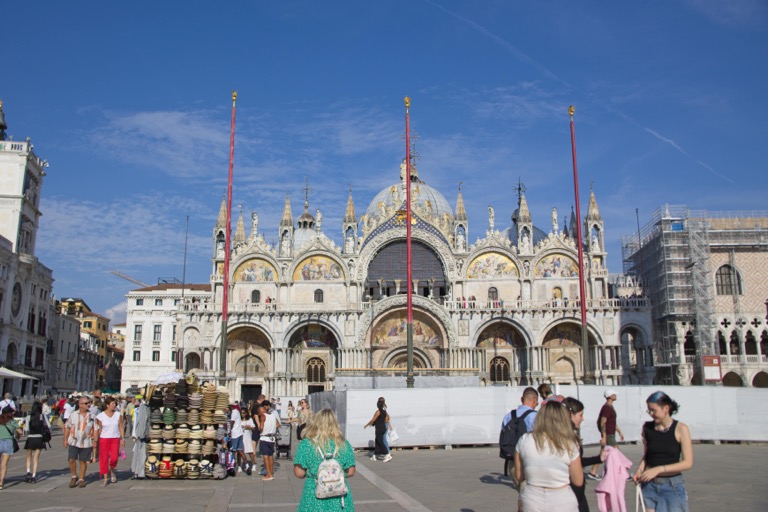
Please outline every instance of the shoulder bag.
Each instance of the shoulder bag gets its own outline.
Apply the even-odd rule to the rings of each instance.
[[[13,453],[19,452],[20,448],[18,441],[17,441],[15,432],[10,430],[7,425],[3,425],[4,428],[8,431],[11,436],[12,441],[13,445]]]

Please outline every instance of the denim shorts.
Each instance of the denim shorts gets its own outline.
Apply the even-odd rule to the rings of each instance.
[[[239,437],[232,438],[230,441],[230,450],[235,452],[238,451],[243,451],[244,449],[243,440],[243,436],[239,436]]]
[[[0,454],[5,454],[12,455],[13,453],[13,446],[12,439],[4,439],[0,440]]]
[[[653,509],[657,512],[689,512],[687,493],[682,475],[671,477],[659,477],[650,482],[642,485],[643,498],[648,509]]]

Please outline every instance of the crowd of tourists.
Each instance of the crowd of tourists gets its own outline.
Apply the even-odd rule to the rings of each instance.
[[[563,511],[568,512],[589,512],[586,491],[586,479],[599,481],[595,491],[600,510],[627,510],[625,490],[628,480],[638,484],[638,496],[647,511],[688,511],[688,500],[682,473],[693,466],[692,440],[688,426],[672,418],[680,406],[661,390],[652,394],[646,399],[647,411],[652,419],[642,426],[644,453],[634,473],[629,473],[633,463],[621,452],[617,439],[624,440],[613,404],[619,397],[614,389],[604,390],[605,401],[598,415],[597,426],[601,438],[599,453],[585,458],[581,440],[584,404],[576,398],[554,395],[549,385],[543,384],[537,389],[529,387],[524,390],[520,406],[503,418],[500,439],[501,456],[505,459],[505,474],[509,472],[509,463],[513,464],[512,476],[519,493],[518,510],[525,512]],[[603,476],[598,475],[598,468],[603,465]]]
[[[505,474],[511,476],[518,491],[518,510],[526,512],[558,511],[588,512],[586,480],[598,481],[595,491],[600,510],[625,510],[625,487],[630,480],[636,483],[647,510],[688,511],[688,502],[682,473],[693,466],[691,435],[687,425],[672,419],[680,406],[661,390],[652,394],[645,400],[651,420],[642,425],[643,455],[634,472],[630,473],[633,464],[621,451],[619,442],[624,440],[614,406],[619,394],[613,389],[604,390],[605,401],[598,415],[597,426],[600,436],[600,451],[586,458],[580,437],[585,407],[577,398],[554,395],[549,385],[543,384],[537,389],[528,386],[523,392],[520,405],[502,419],[499,447],[505,462]],[[263,394],[255,401],[230,403],[222,444],[234,461],[234,473],[252,474],[257,468],[256,453],[263,459],[259,473],[265,483],[274,479],[276,443],[281,422],[296,426],[298,443],[293,454],[293,474],[306,480],[298,510],[355,510],[347,479],[355,475],[355,451],[344,437],[335,414],[330,408],[313,414],[306,399],[299,400],[296,408],[291,401],[284,410],[278,399],[267,400]],[[99,479],[103,487],[117,481],[116,469],[119,461],[126,458],[125,441],[131,434],[136,413],[143,400],[141,395],[132,398],[105,396],[98,390],[92,393],[70,395],[60,403],[34,402],[26,415],[19,419],[15,404],[6,397],[0,404],[0,489],[4,486],[9,459],[20,448],[18,440],[25,433],[26,483],[36,483],[40,453],[50,446],[53,417],[63,430],[62,443],[66,450],[71,476],[69,488],[86,487],[88,464],[98,461]],[[389,443],[395,433],[384,397],[379,397],[372,419],[362,427],[375,427],[375,440],[371,459],[386,462],[392,461]]]

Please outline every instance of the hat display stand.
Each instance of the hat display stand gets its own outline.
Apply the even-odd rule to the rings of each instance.
[[[211,383],[200,384],[194,373],[174,383],[146,386],[150,409],[149,419],[150,425],[148,436],[145,470],[146,477],[152,479],[220,479],[227,476],[219,462],[219,450],[227,429],[227,411],[231,402],[228,390]]]

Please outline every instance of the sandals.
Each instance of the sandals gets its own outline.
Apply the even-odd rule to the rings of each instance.
[[[117,478],[116,473],[114,470],[110,472],[110,483],[115,483],[117,482]]]
[[[110,480],[106,479],[107,478],[103,479],[101,485],[102,487],[106,487],[108,485],[109,481]]]

